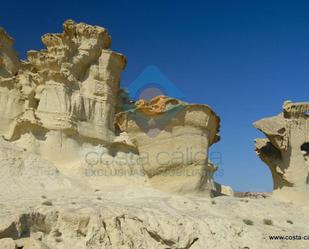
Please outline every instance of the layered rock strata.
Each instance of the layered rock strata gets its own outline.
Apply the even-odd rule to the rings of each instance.
[[[125,111],[117,114],[117,123],[121,131],[127,132],[131,140],[138,147],[142,160],[142,164],[145,171],[150,179],[152,184],[159,188],[180,192],[206,190],[210,191],[215,190],[215,185],[213,179],[213,174],[218,167],[208,162],[208,150],[211,145],[219,140],[218,131],[219,133],[220,119],[207,105],[192,104],[188,104],[179,100],[163,96],[154,97],[149,103],[144,100],[137,101],[133,107],[129,108]]]
[[[42,41],[46,48],[39,51],[29,51],[26,61],[20,61],[13,47],[13,40],[4,30],[0,30],[0,115],[0,135],[10,142],[54,163],[61,172],[70,177],[77,178],[83,176],[105,176],[104,180],[98,177],[90,181],[94,186],[97,182],[124,183],[127,176],[140,179],[142,185],[150,180],[152,186],[173,192],[212,191],[221,192],[224,188],[214,182],[213,175],[217,167],[208,161],[208,148],[220,139],[218,135],[220,119],[207,105],[188,104],[179,100],[162,96],[158,96],[149,103],[143,100],[133,102],[128,99],[121,99],[120,76],[126,64],[125,56],[110,50],[111,38],[106,29],[68,20],[63,24],[63,32],[59,34],[47,34],[42,37]]]

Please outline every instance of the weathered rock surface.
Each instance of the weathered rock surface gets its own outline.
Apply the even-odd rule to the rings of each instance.
[[[208,158],[208,148],[218,140],[220,120],[208,105],[188,104],[176,99],[160,96],[149,102],[141,100],[134,103],[126,99],[119,98],[120,92],[119,79],[126,62],[124,56],[110,50],[111,39],[106,29],[69,20],[64,23],[64,31],[60,34],[47,34],[41,38],[47,49],[40,51],[29,51],[27,60],[20,61],[13,47],[13,39],[0,28],[0,135],[6,140],[0,139],[0,248],[47,249],[65,249],[69,248],[84,249],[157,249],[256,248],[309,248],[306,240],[270,240],[269,235],[308,236],[309,209],[306,205],[282,202],[268,198],[251,199],[223,196],[212,199],[206,197],[220,194],[233,196],[233,190],[214,181],[213,174],[217,168]],[[293,131],[296,141],[283,139],[284,130],[276,130],[278,125],[271,122],[269,130],[270,142],[278,146],[296,146],[303,135],[303,127]],[[305,104],[286,104],[285,115],[274,120],[294,120],[298,125],[308,117],[302,112],[309,111]],[[276,176],[277,186],[288,186],[290,181],[303,194],[302,165],[299,172],[287,173],[285,177]],[[307,162],[307,153],[301,152],[302,158]],[[299,147],[306,152],[306,141]],[[302,162],[297,151],[295,162]]]
[[[256,150],[261,159],[269,166],[273,177],[274,185],[274,196],[287,200],[295,200],[304,202],[308,202],[309,198],[309,140],[309,118],[308,114],[309,108],[309,103],[293,103],[288,101],[283,104],[283,113],[280,114],[274,117],[266,118],[256,122],[255,127],[262,131],[267,137],[266,139],[256,139]]]
[[[218,140],[220,120],[208,105],[191,105],[176,99],[160,96],[148,103],[142,100],[136,102],[131,109],[119,113],[125,106],[120,97],[121,90],[119,83],[121,73],[126,63],[125,56],[110,50],[111,38],[106,29],[68,20],[63,25],[63,34],[46,34],[41,38],[46,49],[39,51],[29,51],[27,61],[20,61],[12,46],[14,41],[1,29],[1,46],[0,111],[2,118],[0,122],[0,133],[5,139],[18,146],[36,154],[55,164],[61,173],[68,177],[79,178],[86,176],[106,176],[105,184],[127,184],[131,183],[144,185],[149,177],[153,186],[169,191],[178,192],[204,191],[205,193],[221,189],[213,182],[213,172],[217,169],[208,160],[208,148]],[[135,129],[131,124],[127,127],[124,121],[137,114],[137,125]],[[170,163],[165,165],[167,155]],[[90,183],[96,186],[96,179]],[[141,129],[136,133],[136,128]]]
[[[104,190],[93,193],[81,193],[77,196],[68,198],[64,197],[52,198],[53,206],[40,205],[37,199],[20,199],[19,202],[11,201],[2,202],[0,212],[0,238],[11,237],[20,246],[36,242],[43,248],[59,249],[63,248],[122,249],[174,249],[237,248],[264,249],[273,248],[277,249],[288,248],[308,249],[308,241],[302,240],[270,240],[269,236],[283,236],[308,235],[309,213],[309,206],[281,202],[270,199],[256,199],[220,197],[211,200],[207,198],[190,196],[178,196],[147,189],[126,188],[109,191]],[[270,220],[272,225],[265,224],[264,219]]]
[[[2,69],[7,71],[6,77],[10,72],[12,77],[1,80],[2,105],[1,110],[2,115],[1,134],[10,140],[17,140],[30,130],[35,131],[33,140],[39,140],[34,136],[45,135],[51,130],[68,137],[77,135],[89,140],[93,139],[106,142],[112,142],[114,138],[113,116],[115,112],[116,101],[120,74],[125,65],[125,57],[109,50],[111,39],[106,30],[102,28],[81,23],[77,24],[72,21],[65,21],[64,26],[64,32],[60,34],[47,34],[42,37],[42,41],[47,49],[40,51],[28,51],[28,61],[18,63],[22,68],[18,71],[11,66],[17,60],[11,50],[12,40],[3,33],[4,38],[2,43],[7,44],[4,53],[4,64]],[[60,142],[56,140],[52,142],[47,139],[44,144]]]
[[[117,123],[122,131],[126,132],[129,136],[131,140],[138,147],[142,161],[142,165],[146,173],[150,179],[150,183],[158,188],[166,190],[178,192],[203,191],[215,191],[215,184],[213,180],[213,174],[217,168],[212,164],[208,162],[208,150],[211,145],[219,140],[218,134],[220,125],[220,118],[206,105],[190,105],[179,100],[162,96],[158,96],[151,100],[149,103],[143,100],[137,101],[133,107],[129,108],[125,111],[117,114]]]
[[[8,142],[0,141],[1,160],[0,199],[0,243],[3,238],[13,246],[13,241],[18,248],[36,248],[51,249],[74,248],[139,249],[194,248],[199,249],[210,248],[296,248],[307,248],[307,241],[273,241],[269,240],[269,235],[305,235],[309,225],[308,206],[275,201],[270,198],[253,200],[245,198],[221,197],[210,199],[203,196],[169,194],[155,190],[149,187],[126,185],[126,187],[114,185],[110,186],[90,185],[95,177],[89,177],[89,182],[84,178],[78,181],[62,175],[51,162],[44,160],[32,153],[16,147]],[[264,219],[270,219],[274,225],[264,225]],[[253,225],[246,225],[247,220],[253,221]],[[104,181],[104,176],[96,176],[99,180]]]
[[[60,34],[47,34],[42,37],[42,41],[46,49],[39,51],[29,51],[27,61],[19,61],[15,51],[12,47],[13,41],[1,28],[0,33],[0,110],[1,117],[0,124],[0,133],[6,140],[55,164],[58,170],[69,177],[78,178],[91,175],[105,175],[107,180],[101,182],[113,184],[126,184],[124,175],[131,176],[127,183],[145,182],[143,171],[138,162],[138,152],[136,147],[125,138],[125,134],[117,134],[114,123],[120,86],[120,75],[126,64],[125,56],[110,50],[111,38],[106,29],[68,20],[63,25],[64,31]],[[122,174],[120,180],[110,176],[119,175],[120,170]]]
[[[14,41],[0,26],[0,77],[4,78],[8,78],[13,76],[18,72],[20,65],[20,64],[17,53],[16,52],[13,48],[13,45]]]
[[[13,239],[11,238],[2,238],[4,239],[0,239],[0,249],[16,249],[16,245]]]
[[[55,165],[48,161],[41,158],[35,154],[13,145],[0,139],[0,199],[15,199],[28,197],[31,198],[43,195],[47,192],[56,192],[63,191],[67,189],[75,189],[74,193],[80,191],[80,187],[79,187],[66,177],[61,174]]]

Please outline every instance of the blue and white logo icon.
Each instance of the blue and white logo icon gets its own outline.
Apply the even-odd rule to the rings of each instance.
[[[159,70],[159,68],[153,65],[150,65],[131,83],[123,94],[128,95],[129,99],[136,101],[142,99],[146,101],[151,101],[154,97],[162,95],[178,99],[182,99],[185,97],[183,93]],[[155,116],[151,117],[141,112],[136,111],[136,107],[134,103],[130,104],[124,104],[122,107],[122,111],[126,112],[136,123],[149,137],[153,137],[157,136],[176,115],[184,108],[183,105],[174,105],[170,108],[160,115]]]
[[[183,93],[159,70],[159,68],[153,65],[149,65],[128,87],[129,96],[132,100],[136,100],[141,99],[150,100],[154,97],[160,95],[164,95],[175,98],[179,99],[183,99],[185,97]]]

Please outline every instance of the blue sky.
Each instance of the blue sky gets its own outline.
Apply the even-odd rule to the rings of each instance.
[[[217,180],[241,191],[270,191],[272,187],[272,179],[268,169],[255,154],[253,139],[264,136],[252,126],[253,122],[263,117],[274,115],[280,112],[283,101],[288,99],[294,101],[308,101],[309,85],[309,1],[239,0],[187,1],[90,1],[6,1],[1,4],[0,23],[16,41],[15,47],[24,59],[27,50],[43,48],[39,37],[48,32],[61,32],[63,20],[68,19],[106,27],[113,38],[112,49],[122,53],[128,58],[128,64],[122,78],[122,85],[127,86],[137,78],[148,65],[154,65],[160,69],[177,88],[185,94],[184,101],[209,104],[221,117],[221,141],[212,147],[211,151],[221,153],[222,161]]]

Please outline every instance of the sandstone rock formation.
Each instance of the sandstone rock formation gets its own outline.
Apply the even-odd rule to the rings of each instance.
[[[150,179],[151,184],[161,189],[170,190],[177,192],[186,192],[194,190],[207,190],[210,192],[215,190],[215,185],[213,179],[213,174],[217,168],[214,165],[208,162],[208,149],[211,145],[219,140],[218,131],[219,133],[220,119],[207,105],[190,105],[179,100],[163,96],[159,96],[152,99],[149,103],[144,100],[137,101],[134,106],[123,112],[117,114],[117,123],[121,131],[127,132],[131,140],[138,147],[142,161],[143,168]]]
[[[103,142],[112,142],[115,136],[113,123],[120,75],[125,66],[125,57],[109,50],[111,39],[106,30],[102,28],[88,25],[82,23],[77,24],[69,20],[64,23],[64,32],[60,34],[47,34],[42,37],[42,41],[47,49],[40,51],[28,51],[28,61],[18,62],[12,49],[12,39],[2,32],[4,48],[2,71],[7,72],[2,76],[1,85],[2,100],[1,111],[2,115],[1,132],[9,141],[19,139],[30,130],[41,130],[41,135],[53,130],[56,137],[54,143],[60,143],[61,136],[73,137],[77,135],[88,140],[95,140]],[[20,64],[21,69],[16,72],[16,67]],[[45,144],[49,142],[47,137]]]
[[[267,137],[266,139],[256,139],[256,152],[260,157],[269,167],[273,176],[274,186],[274,195],[287,200],[309,201],[309,163],[308,159],[309,151],[309,118],[308,114],[309,108],[309,103],[293,103],[287,100],[283,105],[283,113],[280,114],[274,117],[266,118],[256,122],[255,127],[262,131]]]
[[[166,249],[245,248],[308,249],[308,241],[269,240],[270,235],[307,235],[309,205],[282,202],[268,198],[248,199],[256,196],[250,193],[238,198],[227,196],[220,196],[214,199],[206,198],[212,195],[233,195],[232,189],[214,182],[213,175],[217,167],[208,158],[208,148],[219,139],[219,117],[206,105],[188,104],[176,99],[160,96],[149,102],[141,100],[134,103],[125,96],[119,85],[120,74],[125,65],[125,57],[110,50],[111,40],[106,29],[68,20],[64,24],[63,34],[48,34],[41,38],[47,49],[40,51],[29,51],[27,60],[20,61],[13,47],[13,40],[0,28],[0,116],[0,186],[0,248],[47,249],[77,248],[82,249]],[[300,120],[307,120],[306,116],[295,111],[305,107],[287,103],[285,115],[278,119],[293,120],[301,127],[292,131],[297,141],[303,136]],[[285,146],[296,145],[294,140],[281,139],[283,129],[271,136],[270,141]],[[297,180],[297,189],[303,181],[295,170],[295,179],[286,171],[287,181],[278,177],[278,185]],[[301,151],[308,151],[306,143],[301,145]],[[303,159],[308,161],[308,153],[302,152]],[[180,195],[176,193],[199,193],[187,195]],[[302,162],[295,151],[295,156]]]
[[[11,77],[16,74],[19,69],[20,65],[20,64],[17,53],[16,52],[13,48],[13,45],[14,41],[0,26],[0,77],[3,78],[7,78]]]
[[[117,174],[117,167],[129,174],[133,169],[139,173],[143,170],[136,163],[138,161],[137,150],[132,144],[126,144],[127,140],[122,139],[124,135],[118,136],[115,131],[114,118],[116,112],[120,79],[120,75],[126,64],[125,56],[110,50],[111,38],[106,29],[68,20],[63,25],[64,31],[60,34],[47,34],[42,37],[42,41],[46,49],[39,51],[29,51],[27,61],[20,61],[12,47],[13,41],[2,29],[0,33],[1,50],[0,57],[0,111],[1,115],[0,126],[0,133],[5,139],[42,157],[56,164],[61,172],[71,176],[75,174],[83,175],[100,170],[101,174],[106,175]],[[129,157],[135,164],[125,166],[115,162]]]
[[[111,38],[106,29],[68,20],[63,25],[64,31],[60,34],[46,34],[41,38],[46,49],[39,51],[29,51],[27,61],[20,61],[12,47],[13,41],[2,29],[1,34],[1,51],[0,110],[2,117],[0,124],[0,134],[7,140],[56,164],[60,171],[67,176],[96,175],[114,176],[121,174],[138,177],[142,185],[149,177],[152,185],[170,191],[183,192],[203,190],[210,192],[222,189],[213,180],[213,172],[217,169],[208,160],[208,148],[218,140],[219,125],[220,121],[217,115],[206,105],[190,105],[179,100],[160,96],[148,103],[143,100],[134,103],[120,98],[121,91],[119,83],[121,73],[126,63],[125,56],[110,50]],[[136,124],[126,125],[135,114],[137,115]],[[170,157],[168,165],[153,160],[165,161],[166,156]],[[106,177],[105,182],[112,182],[111,177]],[[150,163],[143,163],[145,155]],[[116,113],[129,106],[124,112]]]
[[[47,196],[53,204],[49,206],[40,204],[43,199],[21,199],[17,202],[1,199],[0,220],[0,249],[3,240],[11,246],[13,241],[5,238],[12,238],[18,247],[31,248],[69,249],[73,248],[88,249],[168,249],[203,249],[207,248],[222,249],[229,248],[272,249],[308,249],[308,240],[270,240],[269,235],[278,236],[306,236],[308,232],[309,217],[308,215],[309,209],[308,205],[298,205],[291,203],[284,203],[270,199],[257,199],[222,197],[211,199],[194,196],[173,195],[149,189],[133,189],[128,187],[120,190],[102,190],[94,192],[80,192],[79,195],[69,197],[60,195],[51,197],[47,192]],[[273,225],[264,225],[264,218],[272,221]]]

